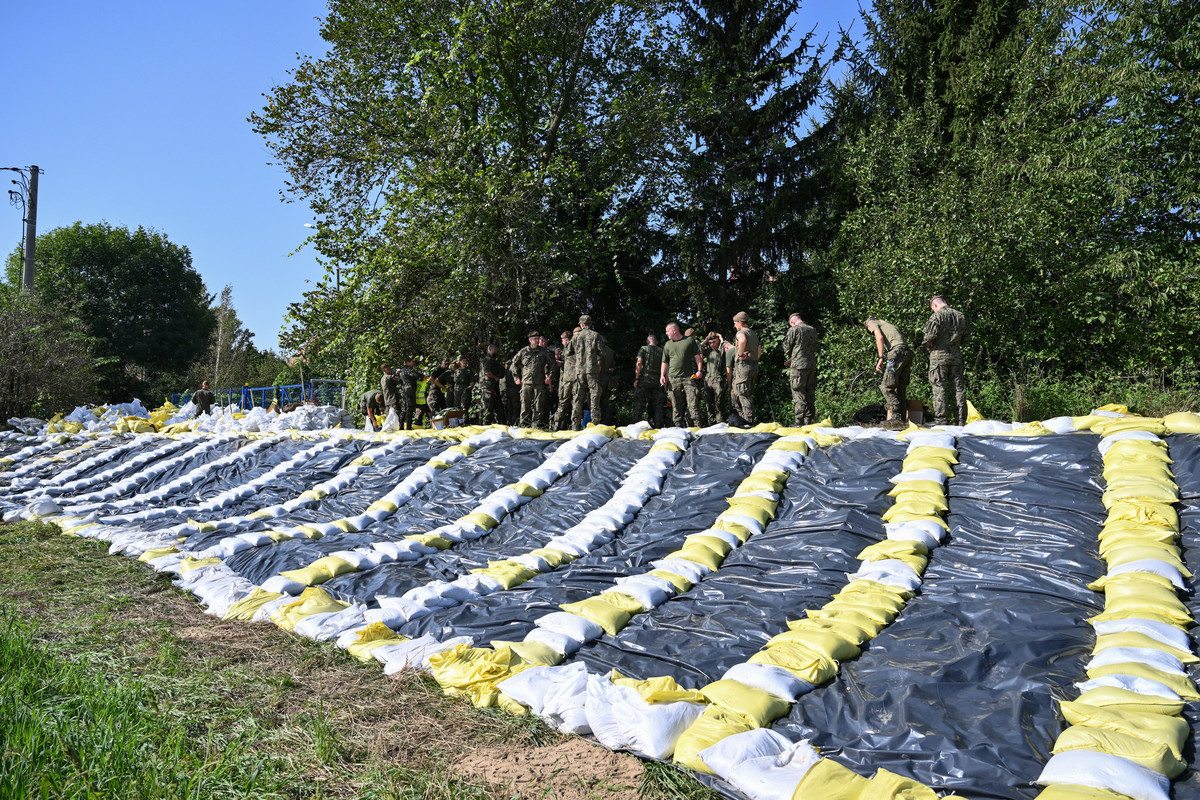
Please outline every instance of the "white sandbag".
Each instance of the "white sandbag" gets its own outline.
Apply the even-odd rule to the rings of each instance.
[[[1114,687],[1141,694],[1159,697],[1174,701],[1180,701],[1180,697],[1172,688],[1160,682],[1144,677],[1125,674],[1110,674],[1074,684],[1083,693],[1099,687]]]
[[[731,511],[725,511],[719,515],[719,519],[740,525],[750,531],[752,535],[757,535],[763,533],[764,525],[757,518]]]
[[[813,684],[800,679],[784,668],[772,665],[746,662],[734,665],[722,676],[722,680],[733,680],[748,686],[756,688],[794,704],[801,695],[813,690]]]
[[[884,525],[888,529],[886,539],[896,541],[914,541],[922,543],[928,549],[935,549],[939,544],[940,538],[930,533],[925,527],[913,525],[906,523],[897,523]]]
[[[672,755],[677,739],[704,711],[706,704],[683,701],[649,704],[633,688],[615,685],[605,677],[593,676],[587,685],[584,710],[593,735],[608,748],[629,750],[657,759],[666,759]]]
[[[511,557],[508,560],[522,565],[539,573],[551,571],[550,564],[542,557],[529,553],[526,553]]]
[[[493,577],[481,574],[470,574],[460,576],[452,582],[474,595],[487,595],[503,589],[503,584]]]
[[[750,474],[771,470],[780,470],[788,473],[792,472],[802,464],[806,457],[803,452],[769,448],[755,465]]]
[[[1103,455],[1107,453],[1116,442],[1124,440],[1162,441],[1159,436],[1148,431],[1134,430],[1127,430],[1113,433],[1103,437],[1098,446],[1099,452]]]
[[[907,435],[908,447],[906,453],[912,453],[917,447],[932,447],[956,450],[956,440],[952,434],[941,431],[934,431],[917,431]]]
[[[1046,428],[1057,434],[1067,434],[1075,432],[1074,419],[1069,416],[1061,416],[1042,421],[1042,425]]]
[[[557,670],[542,698],[542,709],[539,715],[548,725],[562,732],[580,735],[590,733],[591,729],[586,716],[585,706],[588,682],[591,677],[582,663],[546,668],[546,669]],[[506,680],[497,684],[503,692]]]
[[[885,585],[894,586],[914,592],[922,583],[922,579],[910,565],[897,559],[884,559],[877,561],[862,562],[856,573],[847,576],[852,580],[859,579],[871,580]]]
[[[742,546],[742,541],[737,535],[725,530],[717,528],[709,528],[695,535],[710,536],[721,540],[730,545],[731,549],[736,549]]]
[[[1108,576],[1139,572],[1153,574],[1167,579],[1180,590],[1186,588],[1181,572],[1174,565],[1159,559],[1141,559],[1112,567],[1108,571]]]
[[[335,639],[341,632],[350,628],[361,627],[365,621],[363,615],[366,608],[358,603],[336,612],[328,612],[309,615],[296,624],[293,630],[295,634],[318,641],[329,641]]]
[[[947,477],[941,470],[930,468],[924,468],[922,469],[910,470],[899,473],[889,478],[889,481],[894,484],[901,484],[905,482],[918,480],[929,481],[934,481],[940,484],[944,484]]]
[[[251,619],[252,622],[266,622],[270,621],[272,616],[284,605],[295,602],[295,598],[285,593],[283,596],[269,601],[260,606]]]
[[[581,641],[559,632],[536,627],[525,636],[525,641],[539,642],[548,646],[557,653],[564,656],[572,654],[578,650],[582,645]]]
[[[972,435],[991,435],[1009,433],[1016,427],[1015,424],[998,421],[990,420],[983,420],[969,423],[962,428],[962,433]]]
[[[1093,656],[1084,669],[1090,670],[1122,663],[1135,663],[1144,664],[1164,672],[1181,676],[1186,675],[1182,662],[1173,655],[1165,651],[1152,648],[1132,647],[1112,647],[1103,650]]]
[[[763,489],[747,490],[739,490],[734,493],[734,498],[749,497],[754,497],[772,501],[778,501],[780,497],[778,492]]]
[[[668,596],[661,588],[641,583],[628,582],[614,587],[607,588],[600,593],[601,598],[605,593],[621,593],[633,598],[647,611],[656,607],[666,600]]]
[[[416,669],[429,670],[429,656],[450,650],[462,644],[471,644],[471,637],[457,637],[440,642],[429,634],[415,639],[397,644],[380,646],[371,650],[371,655],[377,660],[383,663],[385,674],[390,676],[403,670]]]
[[[575,614],[564,611],[550,612],[536,620],[535,624],[538,628],[563,634],[581,643],[599,638],[604,632],[602,627],[598,624]]]
[[[652,562],[651,566],[657,569],[666,571],[685,578],[693,584],[697,583],[713,570],[704,565],[681,558],[666,558]]]
[[[266,591],[271,592],[281,593],[285,595],[298,595],[308,587],[307,585],[282,575],[275,575],[261,584],[261,588]]]
[[[770,729],[758,729],[730,736],[698,754],[699,758],[717,774],[752,800],[791,800],[798,785],[806,774],[821,758],[808,741],[792,742],[782,735]]]
[[[1155,640],[1176,648],[1191,652],[1191,644],[1187,633],[1179,628],[1161,621],[1134,617],[1122,619],[1093,621],[1092,625],[1097,635],[1125,632],[1134,632],[1143,634]]]
[[[472,599],[472,594],[463,587],[446,581],[436,580],[414,588],[402,594],[402,598],[432,608],[444,607],[442,608],[454,607]]]
[[[1074,750],[1053,755],[1047,763],[1036,781],[1039,785],[1070,784],[1105,789],[1139,800],[1169,800],[1169,778],[1122,757],[1083,750]]]

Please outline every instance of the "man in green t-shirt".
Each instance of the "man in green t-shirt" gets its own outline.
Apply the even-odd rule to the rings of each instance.
[[[377,389],[368,389],[362,396],[361,405],[361,409],[371,424],[371,431],[380,431],[381,423],[377,418],[377,414],[382,414],[383,410],[383,395],[381,390]]]
[[[703,375],[703,361],[698,344],[692,337],[683,337],[680,324],[671,321],[666,327],[667,342],[663,345],[663,358],[660,370],[660,385],[666,388],[672,403],[674,424],[678,427],[686,427],[685,407],[692,420],[701,421],[699,393],[692,379]]]

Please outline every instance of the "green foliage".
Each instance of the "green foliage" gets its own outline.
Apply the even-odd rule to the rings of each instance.
[[[19,282],[16,287],[0,284],[0,420],[31,415],[46,417],[85,402],[97,400],[97,377],[101,364],[93,354],[96,342],[83,331],[81,321],[71,313],[68,303],[49,302],[40,295],[21,291]]]
[[[35,292],[57,302],[68,302],[95,343],[94,351],[100,359],[100,394],[109,401],[127,400],[141,392],[153,397],[167,390],[206,347],[214,322],[204,284],[192,265],[189,249],[170,242],[163,234],[139,227],[136,231],[101,223],[85,225],[79,221],[72,226],[55,229],[37,237]],[[7,262],[8,284],[20,284],[20,254],[14,250]]]
[[[244,328],[233,304],[232,288],[228,285],[221,291],[219,303],[210,309],[216,321],[207,350],[192,367],[188,376],[190,388],[197,388],[202,380],[208,380],[215,391],[248,384],[253,387],[282,385],[276,379],[281,374],[287,376],[290,372],[285,360],[271,351],[260,351],[253,343],[254,334]],[[299,376],[285,383],[299,383]]]

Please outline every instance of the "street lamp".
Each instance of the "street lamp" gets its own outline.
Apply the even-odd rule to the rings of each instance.
[[[10,204],[16,207],[19,202],[23,215],[23,235],[24,255],[23,288],[29,291],[33,291],[36,242],[36,231],[38,176],[43,171],[36,164],[26,168],[14,167],[0,168],[0,170],[17,172],[20,177],[10,182],[19,188],[9,191]]]

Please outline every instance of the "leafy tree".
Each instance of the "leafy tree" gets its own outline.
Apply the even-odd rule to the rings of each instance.
[[[101,223],[85,225],[79,221],[72,226],[55,229],[38,236],[35,290],[41,297],[67,301],[77,312],[86,332],[95,340],[95,354],[105,362],[100,370],[100,394],[108,400],[117,401],[171,384],[171,376],[181,375],[206,347],[214,323],[203,281],[193,268],[189,249],[172,243],[161,233],[139,227],[136,231]],[[14,250],[7,263],[8,283],[15,286],[20,283],[20,255]]]
[[[93,340],[84,333],[79,318],[64,312],[63,304],[48,300],[36,294],[22,292],[18,286],[0,285],[0,420],[29,415],[47,416],[96,399],[98,363],[93,354]]]
[[[288,368],[284,359],[270,351],[261,351],[253,344],[254,334],[243,327],[233,303],[232,287],[226,286],[221,290],[219,303],[210,308],[216,321],[207,351],[192,367],[188,378],[194,387],[206,379],[214,389],[236,388],[248,384],[254,387],[277,385],[276,376]]]

